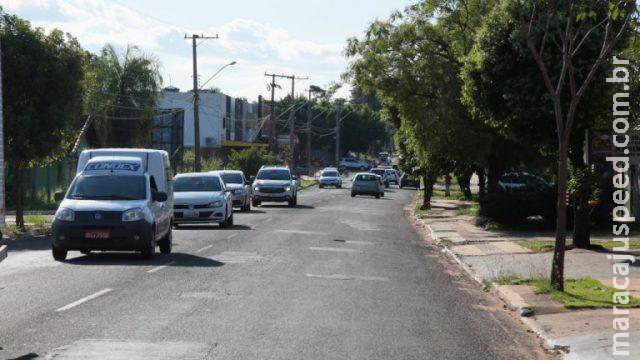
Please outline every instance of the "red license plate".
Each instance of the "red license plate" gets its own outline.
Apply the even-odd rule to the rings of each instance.
[[[110,232],[107,230],[89,230],[85,232],[85,238],[90,239],[106,239],[110,237]]]

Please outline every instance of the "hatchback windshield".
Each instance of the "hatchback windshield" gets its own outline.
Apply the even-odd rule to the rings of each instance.
[[[241,174],[239,173],[223,173],[221,176],[223,180],[226,184],[232,183],[233,184],[243,184],[243,179]]]
[[[96,200],[100,199],[113,200],[140,200],[146,198],[146,180],[144,176],[119,176],[106,175],[102,176],[81,176],[76,179],[71,186],[69,193],[68,198],[73,199],[79,199]]]
[[[178,177],[174,179],[173,190],[175,192],[212,192],[221,191],[222,188],[218,177],[208,176],[210,177]]]
[[[378,169],[375,169],[371,170],[371,173],[379,175],[383,175],[385,174],[385,170]]]
[[[339,173],[336,171],[326,171],[322,173],[323,178],[324,177],[339,177]]]
[[[355,180],[358,181],[368,182],[373,181],[377,181],[377,177],[376,175],[362,174],[360,175],[358,175]]]
[[[270,170],[261,170],[257,175],[256,179],[261,180],[290,180],[290,174],[288,170],[272,169]]]

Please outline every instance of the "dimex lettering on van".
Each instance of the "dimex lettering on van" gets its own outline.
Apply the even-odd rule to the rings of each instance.
[[[85,171],[131,171],[136,172],[140,168],[140,164],[136,163],[116,162],[101,162],[97,163],[93,163],[86,166]]]

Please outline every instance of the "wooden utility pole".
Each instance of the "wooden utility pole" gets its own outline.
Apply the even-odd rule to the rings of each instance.
[[[336,113],[335,136],[336,141],[335,146],[335,157],[336,167],[338,167],[340,162],[340,124],[342,112],[342,108],[344,103],[344,99],[337,99],[336,102],[338,106],[338,109]]]
[[[275,82],[276,76],[275,74],[269,74],[265,73],[265,76],[271,77],[271,82],[269,85],[271,92],[271,106],[269,118],[270,119],[269,134],[269,143],[271,151],[274,152],[276,151],[276,146],[277,142],[276,131],[275,98],[275,89],[280,86]]]
[[[4,159],[4,145],[3,122],[3,103],[2,80],[2,47],[0,43],[0,238],[2,237],[2,231],[1,231],[4,227],[5,221],[5,180],[4,173],[5,175],[4,166],[5,166]],[[0,262],[2,254],[0,250]]]
[[[312,110],[311,106],[312,94],[312,90],[310,87],[308,91],[309,93],[309,102],[307,108],[307,152],[307,175],[312,175],[311,172],[311,130]]]
[[[194,117],[194,172],[201,172],[201,160],[199,114],[199,92],[197,68],[197,53],[198,39],[206,40],[209,39],[218,39],[218,35],[214,36],[207,36],[195,34],[189,36],[185,34],[185,39],[192,39],[193,75]]]

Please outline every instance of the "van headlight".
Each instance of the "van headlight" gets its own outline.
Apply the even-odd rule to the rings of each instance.
[[[256,186],[254,187],[254,191],[260,191],[260,187]]]
[[[211,201],[208,205],[207,203],[207,207],[212,208],[216,208],[222,206],[222,200],[217,200],[212,202]]]
[[[140,208],[133,208],[135,209],[130,209],[123,212],[122,217],[122,221],[125,222],[138,221],[143,219],[144,217],[144,213],[142,209]]]
[[[66,208],[60,208],[56,211],[55,216],[56,220],[64,221],[74,221],[75,215],[73,210]]]
[[[289,186],[285,188],[286,193],[287,192],[291,191],[291,187]]]

